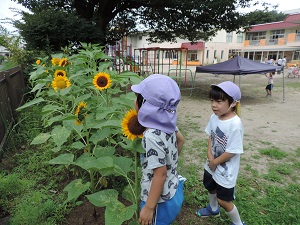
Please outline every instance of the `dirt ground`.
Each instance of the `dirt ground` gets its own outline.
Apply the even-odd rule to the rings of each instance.
[[[244,140],[246,146],[251,142],[252,144],[264,142],[268,142],[279,148],[287,151],[291,151],[300,146],[298,138],[299,134],[300,122],[298,116],[300,112],[300,78],[284,78],[284,86],[283,83],[283,78],[281,74],[277,74],[274,78],[274,89],[271,97],[267,97],[265,89],[267,82],[267,78],[263,75],[254,75],[236,76],[235,83],[239,85],[242,93],[241,106],[241,118],[244,126],[245,134]],[[204,131],[205,127],[212,112],[210,106],[210,102],[208,98],[208,93],[210,89],[210,84],[216,84],[228,80],[233,81],[234,75],[222,75],[216,76],[209,74],[201,74],[197,73],[196,78],[196,87],[191,96],[186,95],[192,93],[184,89],[182,100],[180,103],[178,112],[179,124],[184,118],[188,117],[195,122],[199,124],[199,130],[190,130],[188,135],[189,137],[206,138]],[[299,83],[298,88],[290,86],[297,86],[295,83]],[[245,151],[245,155],[250,154]],[[190,141],[188,137],[187,141]]]
[[[244,160],[251,160],[251,155],[256,153],[258,148],[262,148],[266,142],[281,149],[288,152],[300,147],[300,143],[298,139],[299,134],[300,122],[297,115],[300,115],[300,79],[296,78],[285,78],[283,86],[283,78],[281,74],[274,76],[274,89],[272,93],[272,97],[266,97],[265,87],[267,83],[267,78],[263,75],[256,75],[236,76],[235,81],[240,87],[242,92],[241,109],[241,116],[245,132],[244,140],[245,152],[243,156]],[[195,124],[188,132],[185,136],[187,146],[192,145],[193,141],[208,138],[204,132],[205,127],[212,112],[210,106],[210,102],[207,96],[210,88],[210,84],[214,84],[229,80],[233,81],[234,75],[222,75],[216,76],[209,74],[200,74],[196,73],[196,88],[192,91],[186,88],[191,86],[191,78],[187,76],[186,87],[182,83],[182,98],[178,110],[179,124],[183,124],[188,119],[188,123]],[[97,209],[95,212],[93,207],[87,202],[85,202],[70,213],[67,219],[68,224],[77,225],[99,225],[104,224],[104,213],[103,209]],[[190,216],[194,213],[194,209],[184,209],[184,207],[177,220],[181,224],[185,224],[185,217]],[[204,162],[200,155],[188,157],[186,153],[184,157],[192,163],[201,164]],[[264,172],[266,162],[262,161],[258,163],[259,171]],[[299,83],[298,88],[290,87],[294,83]],[[201,169],[198,176],[201,176]]]

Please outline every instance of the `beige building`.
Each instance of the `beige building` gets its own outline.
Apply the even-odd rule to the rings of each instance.
[[[235,32],[228,33],[223,30],[220,31],[207,42],[200,40],[193,44],[187,40],[177,39],[175,43],[163,42],[165,43],[151,43],[147,41],[147,36],[143,34],[136,34],[123,39],[116,47],[110,49],[110,55],[129,56],[140,63],[154,67],[165,65],[192,65],[196,66],[201,65],[208,65],[214,63],[214,59],[218,62],[222,62],[237,54],[246,58],[253,60],[264,62],[271,59],[275,61],[286,56],[287,63],[294,64],[300,60],[300,12],[290,14],[282,21],[255,25],[248,31],[239,33]]]
[[[144,36],[141,34],[134,35],[127,38],[127,45],[130,45],[132,49],[132,54],[139,58],[147,58],[149,63],[152,63],[156,60],[159,64],[173,64],[181,61],[183,65],[203,65],[212,64],[215,58],[216,58],[218,62],[226,61],[231,55],[241,51],[243,44],[243,33],[236,34],[236,32],[228,33],[224,31],[219,31],[216,36],[211,39],[212,40],[206,42],[201,40],[195,43],[192,43],[187,40],[177,39],[175,43],[166,42],[160,43],[151,43],[147,41],[147,36]]]

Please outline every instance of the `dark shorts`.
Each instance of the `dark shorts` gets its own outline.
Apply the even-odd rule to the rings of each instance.
[[[219,199],[226,201],[233,201],[235,198],[235,187],[231,188],[227,188],[223,187],[216,183],[211,174],[205,170],[204,169],[203,182],[203,183],[206,189],[211,192],[212,191],[216,191],[217,197]]]
[[[266,87],[267,90],[273,90],[273,86],[275,85],[272,84],[268,84]]]

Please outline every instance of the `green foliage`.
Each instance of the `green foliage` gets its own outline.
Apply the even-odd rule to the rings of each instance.
[[[251,25],[267,23],[275,22],[284,20],[286,16],[287,15],[281,12],[278,12],[275,10],[270,11],[266,10],[256,10],[247,14],[246,13],[246,18],[245,18],[249,25]]]
[[[10,199],[14,199],[17,196],[19,196],[24,193],[25,190],[32,186],[33,183],[24,179],[20,179],[20,177],[16,174],[11,174],[5,175],[4,173],[0,173],[0,194],[1,198],[0,203],[1,212],[0,213],[0,217],[4,216],[9,213],[10,209],[13,205],[13,204]]]
[[[21,111],[37,105],[42,107],[41,111],[43,130],[31,142],[32,146],[46,145],[51,146],[49,150],[55,157],[48,161],[48,166],[62,165],[71,172],[76,170],[78,175],[63,189],[69,194],[65,202],[73,202],[85,194],[91,194],[97,203],[97,197],[104,195],[109,188],[113,188],[112,183],[105,184],[104,180],[109,181],[112,175],[116,179],[122,176],[123,184],[128,185],[123,197],[131,201],[132,205],[125,207],[115,197],[106,207],[106,215],[107,223],[114,221],[114,224],[119,224],[133,217],[134,213],[137,213],[139,197],[138,164],[137,153],[142,151],[140,140],[129,141],[124,137],[121,127],[121,123],[125,113],[132,108],[135,95],[131,92],[126,92],[128,85],[141,82],[141,78],[136,74],[126,71],[120,74],[108,69],[111,64],[108,56],[104,54],[101,46],[82,43],[83,49],[79,53],[68,58],[64,53],[54,55],[50,58],[45,57],[37,60],[37,65],[33,66],[35,70],[30,73],[31,92],[35,94],[35,98],[17,109]],[[122,217],[120,209],[125,212]],[[118,191],[110,189],[121,195]],[[120,215],[118,219],[114,215]]]
[[[38,148],[32,148],[28,142],[30,140],[40,132],[42,128],[39,121],[40,117],[40,108],[36,106],[31,107],[19,113],[18,122],[14,127],[11,133],[11,137],[8,144],[9,148],[5,148],[4,157],[0,169],[0,217],[10,215],[10,224],[63,224],[64,218],[69,210],[70,204],[63,204],[65,196],[62,192],[61,185],[62,181],[65,177],[61,178],[60,174],[64,174],[64,168],[54,167],[47,163],[53,156],[52,152],[47,150],[50,146],[45,145]]]
[[[21,196],[18,200],[19,204],[17,204],[15,208],[13,208],[11,217],[10,222],[11,225],[28,224],[54,225],[57,224],[54,218],[52,218],[52,214],[57,213],[57,208],[60,208],[55,201],[47,197],[44,192],[38,191],[34,191]]]
[[[99,29],[93,24],[84,19],[77,16],[73,13],[69,13],[65,11],[61,10],[57,10],[50,8],[45,8],[41,12],[29,13],[23,12],[23,21],[15,21],[14,26],[19,29],[21,35],[24,39],[26,43],[26,49],[31,50],[45,51],[49,54],[53,52],[57,52],[60,51],[62,46],[66,46],[70,44],[76,44],[80,42],[85,42],[100,43],[100,36]]]
[[[282,159],[288,155],[288,154],[275,147],[271,147],[273,148],[263,149],[259,149],[259,152],[264,155],[266,155],[272,158],[280,160],[281,159]]]
[[[69,4],[62,0],[51,1],[45,0],[33,0],[29,1],[25,0],[18,0],[18,2],[35,13],[44,13],[45,10],[51,7],[57,10],[63,9],[67,12],[75,11],[78,16],[87,20],[96,25],[101,35],[101,43],[113,43],[123,37],[137,32],[137,28],[148,33],[150,37],[150,41],[168,41],[175,42],[177,37],[193,41],[197,41],[201,39],[207,40],[219,30],[224,29],[228,31],[236,30],[245,25],[243,15],[238,11],[238,7],[244,8],[250,6],[252,0],[244,0],[240,1],[230,0],[225,1],[221,0],[208,1],[204,0],[194,1],[162,0],[140,1],[122,1],[100,0],[91,1],[85,0],[78,0],[68,1]],[[44,32],[45,26],[41,23],[43,29],[39,30],[38,34],[45,37],[55,35],[59,32],[64,32],[60,29],[56,30],[52,34]],[[45,39],[47,45],[52,44]],[[37,19],[34,23],[40,23]],[[48,24],[51,26],[51,19]],[[71,27],[76,29],[76,26]]]

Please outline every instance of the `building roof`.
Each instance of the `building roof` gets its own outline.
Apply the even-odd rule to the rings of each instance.
[[[271,30],[276,30],[289,28],[298,27],[300,26],[300,13],[294,13],[296,14],[291,14],[286,17],[284,21],[275,22],[262,24],[257,25],[253,25],[249,31],[248,32],[266,31]]]

